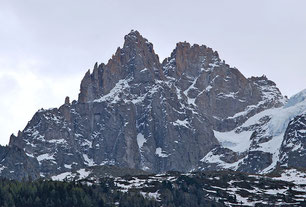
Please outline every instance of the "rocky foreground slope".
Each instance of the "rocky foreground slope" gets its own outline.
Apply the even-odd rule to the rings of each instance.
[[[244,173],[231,171],[225,171],[215,172],[211,171],[187,173],[171,172],[151,175],[147,174],[135,175],[129,175],[117,177],[104,177],[100,172],[106,172],[115,167],[108,167],[106,170],[104,165],[103,167],[92,167],[88,169],[84,169],[71,173],[65,173],[52,177],[53,180],[77,181],[89,185],[106,182],[116,190],[125,193],[140,193],[144,198],[151,199],[157,202],[157,206],[230,206],[259,206],[263,207],[270,206],[306,206],[306,171],[299,171],[295,169],[280,169],[276,170],[271,174],[265,176],[257,175],[252,175]],[[116,203],[120,206],[122,202]]]
[[[33,207],[48,206],[56,206],[69,207],[74,206],[83,207],[94,206],[117,207],[134,207],[138,206],[145,207],[187,207],[205,207],[242,206],[269,207],[273,206],[290,207],[306,206],[305,180],[305,172],[294,170],[289,170],[276,179],[271,177],[250,175],[243,173],[230,171],[214,172],[204,172],[188,173],[170,172],[163,174],[114,177],[105,177],[96,179],[92,173],[101,167],[94,166],[95,170],[81,171],[82,177],[87,173],[88,178],[75,178],[69,177],[63,182],[53,181],[46,179],[41,179],[31,182],[27,181],[21,182],[12,181],[5,179],[0,179],[0,202],[1,206],[29,206]],[[117,167],[109,165],[107,171]],[[58,175],[53,179],[59,179]]]
[[[149,172],[158,173],[174,170],[185,172],[197,170],[233,169],[244,172],[265,173],[275,169],[279,164],[295,167],[301,162],[305,164],[304,158],[305,140],[305,92],[299,98],[287,101],[273,82],[264,76],[247,78],[237,69],[231,67],[219,58],[218,53],[205,46],[194,45],[184,42],[178,43],[170,56],[161,63],[151,44],[136,31],[131,31],[125,38],[123,47],[119,48],[107,64],[95,64],[92,72],[88,71],[82,80],[78,100],[70,102],[68,97],[60,108],[39,110],[28,123],[24,130],[19,132],[17,136],[12,135],[8,147],[4,147],[0,153],[0,172],[2,176],[17,179],[30,176],[33,178],[48,177],[93,166],[110,165],[140,169]],[[15,159],[8,155],[14,153]]]

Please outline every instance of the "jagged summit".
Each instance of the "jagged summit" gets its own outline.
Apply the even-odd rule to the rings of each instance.
[[[124,36],[124,43],[123,47],[126,47],[137,44],[141,45],[143,43],[147,43],[148,45],[148,46],[153,44],[151,43],[145,38],[136,30],[131,30],[128,34]]]
[[[211,166],[204,166],[207,156],[222,152],[226,154],[226,160],[233,158],[242,163],[244,158],[246,163],[250,157],[244,156],[254,148],[245,148],[234,151],[230,148],[225,149],[222,140],[218,137],[221,133],[236,130],[251,132],[254,127],[239,129],[245,122],[259,113],[263,113],[268,109],[281,107],[284,103],[284,99],[281,93],[274,83],[265,77],[247,78],[237,69],[231,67],[222,60],[216,51],[204,45],[200,46],[196,44],[192,45],[186,42],[178,43],[170,56],[160,63],[158,56],[154,51],[152,43],[140,35],[139,31],[131,31],[125,38],[122,48],[119,47],[107,64],[95,64],[92,72],[87,71],[81,83],[78,101],[71,102],[67,99],[61,107],[47,110],[39,110],[25,128],[18,136],[12,136],[9,145],[20,150],[19,156],[28,157],[28,162],[22,164],[24,174],[40,172],[33,177],[48,177],[74,170],[79,170],[86,167],[100,165],[114,165],[140,169],[151,172],[163,172],[171,170],[176,170],[185,172],[197,169],[210,169]],[[12,166],[6,163],[2,171],[3,175],[10,176],[9,171]],[[241,171],[249,171],[249,165],[245,164],[238,168]],[[29,171],[29,167],[36,166],[35,171]],[[251,139],[247,135],[247,142]]]
[[[92,101],[110,92],[120,80],[126,79],[133,80],[134,83],[140,83],[154,82],[155,79],[159,80],[163,80],[165,79],[159,59],[158,55],[156,55],[153,49],[153,44],[148,42],[148,40],[142,37],[138,31],[132,31],[124,37],[125,41],[122,48],[119,47],[116,52],[106,65],[102,64],[98,67],[96,65],[91,75],[89,71],[86,73],[81,83],[81,88],[79,96],[79,102],[85,102]]]
[[[207,68],[210,66],[214,66],[219,64],[221,65],[222,63],[217,52],[212,50],[212,49],[204,45],[200,46],[196,44],[195,44],[191,46],[190,43],[186,42],[180,42],[176,44],[176,48],[173,51],[170,56],[163,61],[163,65],[165,66],[171,64],[175,64],[175,71],[173,71],[173,66],[171,71],[170,69],[169,71],[169,67],[166,67],[165,73],[170,75],[174,75],[175,74],[179,76],[183,73],[188,73],[193,76],[200,72],[201,68]],[[189,69],[187,64],[199,64],[197,63],[202,63],[202,67],[199,67],[197,71],[193,71],[187,70],[185,69]]]

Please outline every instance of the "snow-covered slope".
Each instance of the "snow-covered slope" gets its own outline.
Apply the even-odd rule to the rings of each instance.
[[[213,131],[216,137],[222,145],[222,150],[220,148],[214,149],[201,160],[204,166],[220,168],[229,168],[235,170],[260,173],[267,173],[273,170],[278,164],[282,164],[284,166],[292,166],[297,167],[297,164],[287,163],[291,161],[286,154],[290,152],[287,148],[290,147],[291,151],[298,148],[299,147],[300,152],[295,156],[300,156],[300,162],[305,163],[305,160],[302,159],[305,148],[303,148],[306,138],[306,123],[302,123],[304,119],[302,117],[294,122],[295,117],[306,115],[306,90],[304,90],[299,93],[291,97],[283,107],[268,109],[257,114],[248,119],[245,123],[231,131],[223,132]],[[225,161],[226,157],[222,151],[225,149],[229,150],[231,155],[236,154],[236,160],[234,159],[228,158],[227,162]],[[299,124],[298,132],[296,131],[288,131],[288,127],[295,124]],[[299,138],[299,142],[293,143],[294,137]],[[299,164],[301,167],[306,165],[306,164]],[[291,138],[285,139],[285,138],[291,135]]]

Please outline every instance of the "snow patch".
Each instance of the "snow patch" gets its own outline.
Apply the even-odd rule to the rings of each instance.
[[[6,168],[8,168],[6,166],[2,166],[1,168],[0,166],[0,173],[2,173],[2,171]]]
[[[281,175],[281,177],[276,177],[272,179],[276,180],[280,180],[285,181],[292,182],[299,185],[306,185],[306,173],[301,171],[299,171],[295,169],[288,169],[290,170],[285,170]]]
[[[79,179],[83,179],[88,177],[91,173],[92,172],[85,169],[81,169],[76,172],[79,174]]]
[[[140,192],[141,195],[145,198],[147,198],[157,200],[159,201],[160,199],[160,193],[159,195],[158,191],[154,192],[153,193],[151,192]]]
[[[89,166],[94,166],[95,164],[93,160],[94,159],[90,159],[87,154],[83,154],[83,156],[85,163]]]
[[[92,148],[92,141],[90,141],[86,139],[85,138],[81,144],[81,146],[86,146],[90,148]]]
[[[121,100],[119,96],[122,91],[129,86],[128,82],[129,84],[130,79],[123,79],[118,81],[113,89],[107,94],[98,99],[97,99],[92,102],[103,102],[110,101],[112,103],[116,103]]]
[[[250,138],[253,132],[254,131],[243,131],[239,133],[236,133],[235,130],[231,130],[233,131],[226,132],[222,132],[214,131],[214,134],[223,147],[230,149],[236,152],[243,152],[249,149],[251,142]]]
[[[179,120],[179,119],[173,122],[170,122],[175,126],[182,126],[188,128],[190,128],[190,125],[188,119],[187,118],[184,120]]]
[[[25,152],[27,153],[25,154],[29,157],[35,158],[34,157],[34,155],[30,153]]]
[[[72,176],[72,173],[70,172],[65,172],[60,174],[59,174],[51,177],[52,180],[57,181],[62,181],[66,178],[68,178]]]
[[[159,148],[156,148],[155,154],[159,156],[159,157],[163,157],[164,158],[170,156],[162,152],[162,148],[158,147]]]
[[[232,163],[227,163],[221,160],[221,155],[216,155],[212,152],[214,151],[210,151],[207,155],[200,160],[201,162],[217,164],[220,167],[228,169],[237,170],[237,169],[239,166],[240,162],[241,162],[244,160],[242,159],[236,162]]]
[[[206,87],[205,90],[205,91],[209,92],[213,87],[210,85]]]
[[[64,164],[64,167],[68,169],[71,169],[72,167],[72,165],[70,165]]]
[[[46,142],[60,144],[65,144],[66,142],[66,140],[64,139],[53,139],[49,140],[46,140]]]
[[[139,147],[139,149],[141,149],[146,141],[147,141],[144,137],[144,135],[142,133],[138,133],[137,136],[137,143]]]
[[[37,155],[37,159],[40,164],[41,161],[48,160],[55,160],[54,155],[55,154],[51,155],[47,153],[43,154],[42,154],[38,156]]]
[[[147,70],[149,69],[145,68],[140,71],[141,73],[149,71]]]

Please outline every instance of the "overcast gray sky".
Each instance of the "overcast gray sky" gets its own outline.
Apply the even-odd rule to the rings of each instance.
[[[136,29],[152,43],[161,60],[170,55],[177,42],[186,40],[191,43],[204,44],[218,51],[221,58],[233,67],[237,67],[246,77],[265,75],[276,83],[284,95],[290,96],[306,88],[306,0],[300,0],[203,0],[174,1],[160,0],[149,1],[141,0],[32,0],[0,0],[0,130],[0,144],[7,144],[10,134],[22,130],[37,110],[41,108],[57,107],[64,103],[65,96],[67,95],[76,100],[82,75],[97,62],[107,62],[118,46],[122,46],[124,36],[132,29]]]

